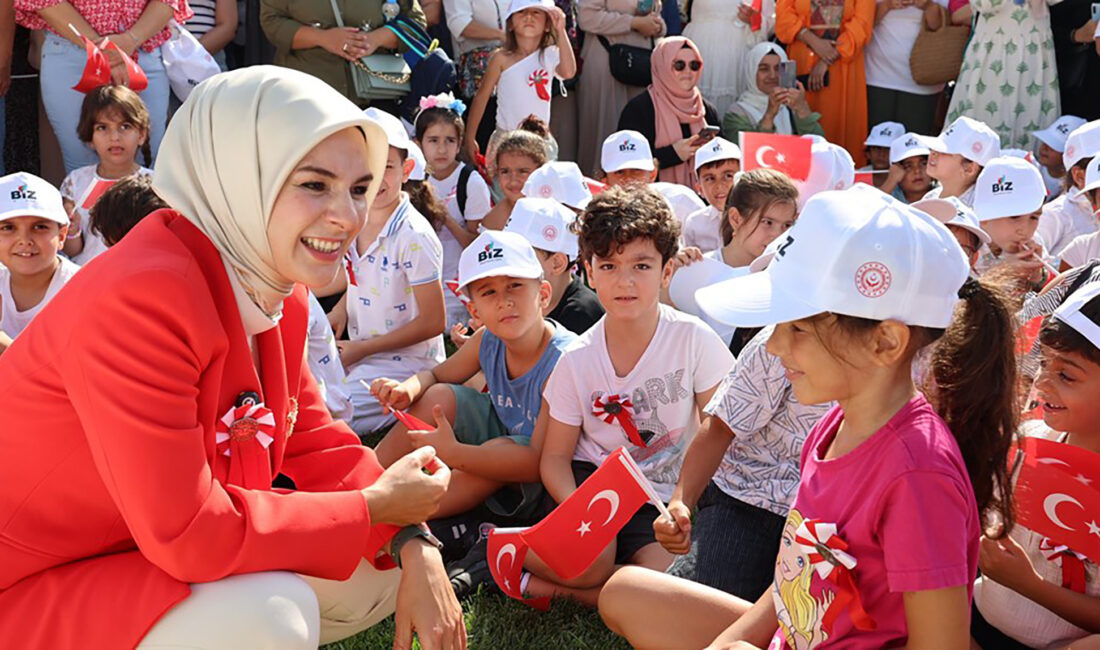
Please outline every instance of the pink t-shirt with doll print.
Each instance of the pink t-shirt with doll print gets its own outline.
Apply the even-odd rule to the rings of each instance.
[[[780,625],[769,647],[802,649],[824,647],[881,648],[904,644],[908,638],[902,593],[966,585],[970,593],[977,570],[980,524],[975,499],[962,456],[949,429],[922,394],[907,402],[882,428],[849,453],[834,459],[823,459],[844,417],[839,405],[830,410],[810,432],[802,451],[800,484],[782,535],[772,590]],[[874,622],[874,630],[857,629],[835,573],[823,579],[807,549],[799,543],[799,525],[813,520],[836,525],[836,533],[856,562],[851,572],[863,608]],[[826,542],[826,535],[818,534],[818,541]]]

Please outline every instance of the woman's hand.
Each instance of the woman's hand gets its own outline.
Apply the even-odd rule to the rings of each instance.
[[[370,386],[371,392],[382,406],[391,410],[405,410],[411,405],[412,399],[408,389],[404,382],[400,382],[384,377],[375,379]]]
[[[321,46],[328,52],[349,61],[355,60],[373,53],[377,48],[371,42],[367,34],[354,27],[335,27],[324,30],[319,39]]]
[[[663,20],[658,13],[652,13],[642,16],[636,16],[631,19],[630,26],[633,31],[637,32],[646,37],[653,38],[660,36],[664,29],[664,24]]]
[[[783,89],[783,94],[781,99],[782,103],[786,106],[799,117],[807,117],[812,111],[806,99],[805,88],[797,79],[795,88]]]
[[[772,119],[778,114],[779,110],[785,103],[787,89],[780,87],[776,87],[768,97],[768,103],[764,113],[765,119]]]
[[[698,149],[702,147],[704,143],[700,141],[694,135],[671,144],[673,148],[680,160],[685,162],[690,160]]]
[[[839,54],[833,42],[822,38],[816,34],[807,30],[803,37],[804,41],[816,55],[829,64],[835,63],[839,58]]]
[[[464,650],[467,646],[467,636],[461,607],[455,596],[438,550],[419,539],[412,539],[401,550],[402,573],[396,600],[394,650],[407,650],[411,648],[413,633],[418,637],[422,650]]]
[[[479,146],[476,140],[476,133],[471,132],[473,129],[467,131],[467,136],[465,139],[464,149],[467,159],[471,164],[476,165],[477,157],[479,153]]]
[[[111,34],[104,37],[104,39],[112,42],[128,56],[132,58],[133,54],[138,48],[140,44],[130,32],[119,34]]]
[[[669,503],[668,509],[674,520],[670,520],[662,514],[654,522],[653,526],[656,539],[667,551],[674,554],[683,555],[689,552],[691,544],[691,513],[689,508],[676,498]]]
[[[817,92],[821,90],[825,87],[824,77],[828,69],[828,65],[823,59],[816,62],[811,70],[808,81],[809,83],[809,90]]]
[[[754,10],[752,6],[743,3],[738,5],[738,19],[747,25],[751,25],[752,21],[759,13],[758,11]]]
[[[436,457],[435,450],[430,447],[422,447],[402,457],[385,470],[372,485],[362,490],[368,505],[372,524],[383,523],[401,527],[426,521],[437,511],[450,479],[450,469]],[[425,468],[432,473],[425,473]]]

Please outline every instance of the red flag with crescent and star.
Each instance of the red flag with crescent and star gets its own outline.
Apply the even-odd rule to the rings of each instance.
[[[748,171],[760,168],[772,168],[784,173],[794,180],[805,181],[809,175],[812,157],[812,143],[810,139],[798,136],[748,132],[742,131],[740,135],[740,147],[742,151],[742,171]]]
[[[103,48],[105,51],[112,50],[117,52],[121,57],[124,63],[128,77],[127,86],[135,92],[140,92],[144,90],[148,87],[148,79],[142,68],[136,63],[135,59],[128,55],[112,41],[107,40]],[[134,56],[138,56],[136,50]]]
[[[73,89],[81,93],[86,93],[98,87],[112,83],[110,65],[107,57],[89,38],[81,36],[86,52],[86,62],[81,76]]]
[[[490,531],[488,538],[487,557],[491,574],[498,585],[505,594],[530,606],[543,611],[549,610],[550,597],[524,598],[520,588],[523,563],[529,547],[523,540],[520,533],[528,529],[518,528],[511,529],[497,528]]]
[[[551,513],[540,522],[521,534],[522,538],[547,566],[563,579],[575,578],[589,568],[635,513],[650,499],[646,487],[641,483],[645,478],[635,473],[629,460],[623,458],[626,450],[621,447],[607,457],[600,467]]]
[[[1073,445],[1037,438],[1026,438],[1018,448],[1014,447],[1010,455],[1014,465],[1022,448],[1023,454],[1013,494],[1017,511],[1017,521],[1022,525],[1049,538],[1051,544],[1065,547],[1096,562],[1100,562],[1100,461],[1100,455]]]

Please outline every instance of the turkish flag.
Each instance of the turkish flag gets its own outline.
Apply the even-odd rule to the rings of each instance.
[[[106,55],[87,38],[82,36],[86,52],[86,63],[81,77],[73,89],[81,93],[86,93],[98,87],[111,83],[110,65]]]
[[[607,185],[599,181],[586,177],[585,176],[584,181],[593,197],[595,196],[607,188]]]
[[[740,145],[742,152],[742,171],[748,171],[759,168],[772,168],[787,174],[791,179],[803,181],[808,178],[812,157],[812,140],[798,136],[748,132],[742,131],[740,135]]]
[[[459,283],[457,279],[449,280],[444,283],[447,288],[455,295],[459,298],[461,303],[464,305],[470,304],[470,300],[466,293],[459,289]]]
[[[107,179],[97,179],[87,190],[79,205],[82,209],[91,210],[102,195],[112,186],[118,181]]]
[[[1022,444],[1023,457],[1013,493],[1019,523],[1095,561],[1100,563],[1100,491],[1096,488],[1100,479],[1100,455],[1072,445],[1034,438],[1026,438]]]
[[[148,79],[141,67],[128,55],[112,41],[107,40],[103,50],[112,50],[117,52],[123,59],[128,75],[128,81],[126,85],[135,92],[140,92],[144,90],[148,87]]]
[[[421,420],[415,416],[404,411],[395,409],[393,413],[396,418],[401,424],[405,425],[406,429],[412,431],[432,431],[438,427],[429,424]]]
[[[544,597],[525,599],[520,589],[521,576],[524,559],[528,551],[528,546],[521,537],[521,532],[528,529],[519,528],[509,529],[498,528],[490,531],[488,538],[487,558],[492,576],[503,592],[509,596],[542,611],[549,610],[550,598]]]
[[[750,30],[754,32],[760,31],[762,24],[762,0],[752,0],[751,4],[751,8],[753,12],[750,23]]]
[[[873,187],[874,185],[873,172],[869,171],[863,172],[856,171],[855,176],[854,183],[863,183],[869,185]]]
[[[521,534],[523,539],[558,576],[567,579],[578,576],[590,567],[628,521],[650,498],[646,487],[640,482],[646,479],[635,472],[624,448],[620,447],[607,458],[595,472],[551,513],[540,522]]]

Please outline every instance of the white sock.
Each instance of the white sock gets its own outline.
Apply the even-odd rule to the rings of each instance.
[[[527,571],[522,571],[519,590],[521,595],[525,595],[527,591],[527,587],[532,574]]]

